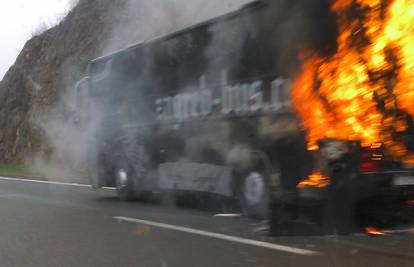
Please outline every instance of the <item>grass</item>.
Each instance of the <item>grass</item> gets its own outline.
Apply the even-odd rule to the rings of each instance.
[[[14,163],[10,163],[8,164],[0,164],[0,176],[21,177],[23,178],[28,177],[34,177],[38,178],[42,176],[39,174],[34,173],[26,168],[24,164]]]
[[[70,175],[68,173],[54,176],[50,175],[50,176],[44,173],[38,173],[35,171],[31,170],[21,163],[0,163],[0,177],[24,178],[25,179],[47,180],[54,181],[66,182],[81,183],[89,183],[86,174],[82,172],[75,172]]]

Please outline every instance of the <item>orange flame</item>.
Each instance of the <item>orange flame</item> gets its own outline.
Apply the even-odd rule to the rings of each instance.
[[[306,179],[300,182],[299,183],[297,186],[298,188],[313,187],[322,188],[327,187],[330,183],[330,178],[319,171],[316,171],[312,173]]]
[[[408,129],[408,123],[414,115],[414,0],[334,0],[330,10],[336,14],[339,33],[337,40],[337,52],[328,58],[314,53],[309,55],[304,63],[302,71],[294,82],[292,95],[294,106],[301,117],[303,125],[308,134],[308,148],[317,148],[317,140],[324,138],[337,138],[343,140],[360,141],[364,147],[383,143],[385,150],[396,159],[405,162],[414,162],[414,154],[408,151],[400,135]]]
[[[367,234],[373,235],[376,236],[380,236],[385,235],[385,233],[379,230],[374,227],[369,227],[371,226],[365,228]]]

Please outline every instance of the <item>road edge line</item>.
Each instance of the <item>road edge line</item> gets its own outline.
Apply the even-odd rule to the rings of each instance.
[[[32,179],[18,178],[6,177],[0,176],[0,180],[9,181],[29,182],[33,183],[48,184],[57,185],[72,186],[79,187],[92,188],[92,186],[87,184],[73,183],[60,182],[54,181],[38,180]],[[104,187],[101,189],[111,190],[115,190],[115,188],[108,187]]]
[[[120,221],[135,223],[171,230],[192,234],[228,241],[234,242],[246,245],[248,245],[280,251],[285,252],[302,255],[318,255],[319,253],[315,251],[282,245],[261,241],[233,236],[200,230],[192,228],[185,227],[156,222],[125,217],[121,216],[114,216],[113,219]]]

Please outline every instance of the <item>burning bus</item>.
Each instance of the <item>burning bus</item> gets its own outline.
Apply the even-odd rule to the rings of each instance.
[[[88,111],[81,124],[93,132],[88,158],[89,175],[93,187],[115,186],[121,200],[154,196],[192,194],[199,196],[214,195],[237,200],[246,215],[263,219],[270,218],[275,232],[287,231],[304,216],[316,223],[348,232],[354,221],[357,204],[372,199],[402,202],[410,200],[414,180],[408,168],[413,163],[414,139],[413,111],[414,77],[408,44],[412,35],[410,25],[403,29],[395,17],[409,16],[397,6],[406,2],[397,0],[378,3],[382,1],[313,1],[298,0],[294,1],[256,1],[234,12],[165,36],[136,44],[117,52],[91,61],[88,76],[77,84],[80,108]],[[286,8],[303,8],[301,15],[316,23],[307,23],[307,31],[286,35]],[[308,45],[306,51],[301,47],[295,43]]]

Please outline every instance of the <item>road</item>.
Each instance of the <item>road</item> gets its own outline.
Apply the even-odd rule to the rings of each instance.
[[[391,232],[379,237],[368,236],[363,234],[347,236],[307,237],[268,237],[265,232],[261,231],[258,223],[241,217],[214,216],[214,213],[142,203],[123,203],[116,200],[114,189],[94,190],[87,186],[71,184],[48,183],[0,178],[0,227],[1,231],[0,248],[0,266],[158,266],[162,267],[229,266],[374,266],[414,266],[414,230],[409,229],[399,232]]]

